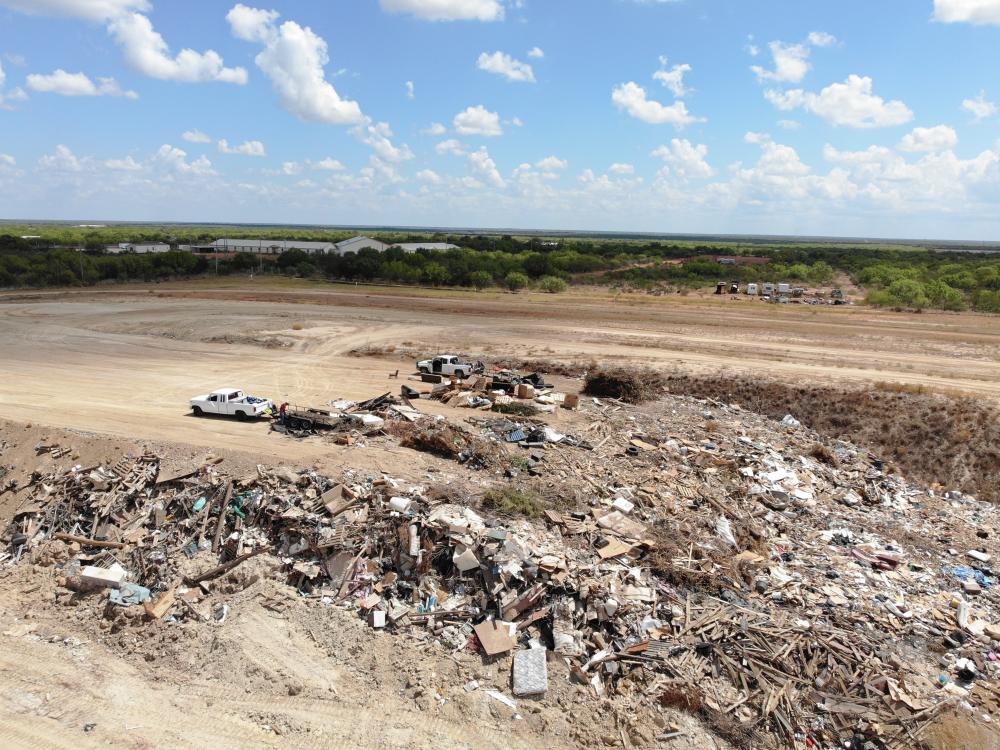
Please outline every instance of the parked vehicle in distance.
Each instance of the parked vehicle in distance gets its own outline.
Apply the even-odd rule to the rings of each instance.
[[[462,378],[467,377],[477,370],[478,366],[464,361],[456,355],[439,355],[431,359],[421,360],[416,363],[418,371],[422,373],[446,375],[453,375]]]
[[[194,416],[214,415],[234,416],[241,421],[246,419],[259,417],[270,413],[273,409],[273,403],[270,399],[251,396],[247,395],[241,390],[233,388],[227,388],[214,391],[208,394],[200,395],[189,400]]]

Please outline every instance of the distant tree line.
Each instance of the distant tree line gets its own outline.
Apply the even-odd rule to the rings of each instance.
[[[153,281],[202,275],[244,273],[252,269],[305,277],[323,277],[336,280],[482,288],[500,286],[515,291],[531,287],[557,294],[571,283],[597,283],[648,288],[694,288],[714,285],[717,281],[787,282],[803,286],[835,285],[842,277],[866,289],[869,304],[893,307],[1000,312],[1000,252],[945,251],[922,248],[817,244],[737,247],[702,243],[573,238],[556,240],[508,235],[475,235],[380,233],[373,235],[387,242],[449,242],[461,247],[450,250],[419,250],[411,254],[394,247],[382,253],[368,249],[342,256],[286,251],[275,259],[240,253],[218,261],[211,255],[174,252],[141,255],[104,253],[105,245],[123,240],[121,227],[98,230],[63,228],[49,231],[83,240],[83,252],[60,245],[56,236],[28,239],[0,233],[0,288],[86,285],[106,282]],[[153,228],[124,237],[133,241],[206,242],[219,236],[254,236],[332,241],[341,237],[318,230],[260,230],[220,227],[177,230],[169,237]],[[767,257],[770,262],[760,265],[723,265],[715,258],[742,254]]]

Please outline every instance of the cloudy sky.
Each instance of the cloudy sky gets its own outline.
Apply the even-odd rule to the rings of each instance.
[[[364,0],[232,4],[218,0],[0,0],[0,218],[105,219],[545,228],[721,233],[814,234],[1000,240],[1000,0]]]

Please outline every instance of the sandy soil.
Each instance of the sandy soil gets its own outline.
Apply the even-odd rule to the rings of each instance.
[[[931,313],[912,315],[852,308],[778,307],[752,301],[612,296],[581,293],[574,296],[442,294],[428,297],[399,291],[328,287],[320,291],[256,287],[215,289],[196,284],[190,287],[0,296],[0,407],[7,418],[139,438],[151,437],[205,447],[243,447],[281,460],[312,461],[331,455],[326,443],[295,444],[270,434],[265,424],[246,426],[223,420],[193,418],[186,408],[188,397],[216,388],[232,386],[276,399],[317,406],[339,396],[359,399],[398,389],[413,364],[393,356],[359,359],[342,356],[356,347],[401,347],[434,353],[440,350],[570,360],[631,361],[684,370],[762,374],[802,381],[903,382],[1000,399],[1000,323],[996,317]],[[429,411],[447,411],[446,407],[425,405]],[[387,377],[400,368],[400,381]]]

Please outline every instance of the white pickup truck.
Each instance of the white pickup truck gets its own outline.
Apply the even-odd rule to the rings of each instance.
[[[230,388],[216,390],[211,393],[197,396],[189,400],[194,416],[213,415],[235,416],[240,421],[260,416],[273,410],[273,402],[269,399],[246,395],[242,390]]]
[[[419,372],[428,374],[453,375],[462,378],[467,377],[475,371],[476,366],[471,363],[463,362],[460,357],[453,355],[440,355],[431,359],[422,360],[417,362],[417,368]]]

